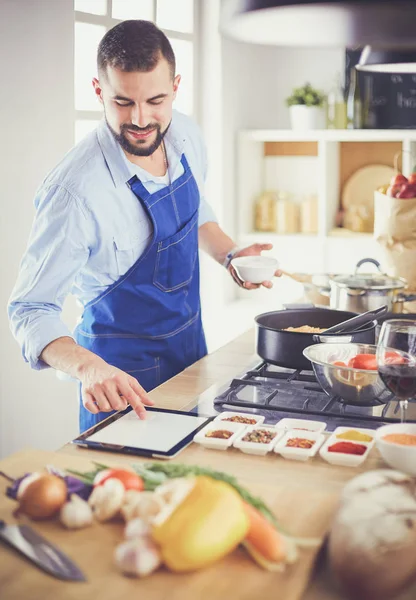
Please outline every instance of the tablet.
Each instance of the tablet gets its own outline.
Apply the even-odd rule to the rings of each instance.
[[[71,442],[82,447],[101,450],[160,458],[172,458],[192,442],[195,434],[214,418],[186,412],[150,407],[146,408],[147,420],[140,420],[130,405],[123,411],[115,413],[83,433]]]

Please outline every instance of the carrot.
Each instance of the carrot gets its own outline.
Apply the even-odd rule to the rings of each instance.
[[[286,560],[286,555],[285,538],[258,510],[248,503],[244,502],[244,507],[249,520],[249,530],[245,539],[262,557],[268,561],[276,563]]]

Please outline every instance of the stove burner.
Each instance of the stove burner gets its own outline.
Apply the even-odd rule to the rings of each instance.
[[[222,393],[215,398],[214,407],[216,411],[235,409],[244,409],[243,412],[254,412],[264,414],[267,422],[276,422],[276,417],[297,416],[301,418],[313,418],[318,415],[325,418],[330,425],[329,430],[339,425],[354,426],[361,426],[375,428],[383,424],[400,422],[399,402],[395,399],[390,400],[386,405],[383,401],[372,407],[351,405],[338,396],[329,397],[322,389],[317,382],[313,372],[295,371],[274,366],[266,362],[262,362],[241,377],[233,379]],[[409,422],[416,422],[416,411],[412,411],[409,405],[408,416]],[[416,402],[412,402],[415,410]]]

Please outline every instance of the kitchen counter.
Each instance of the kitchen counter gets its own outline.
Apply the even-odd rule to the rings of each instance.
[[[308,496],[317,498],[324,493],[331,499],[328,506],[335,510],[336,500],[344,484],[350,479],[363,471],[385,467],[376,449],[373,449],[369,457],[362,467],[356,468],[335,467],[318,459],[306,462],[293,461],[278,459],[274,456],[261,457],[243,454],[237,451],[220,452],[205,449],[196,444],[191,444],[174,461],[183,463],[204,465],[233,474],[245,485],[271,490],[299,487],[299,492]],[[180,410],[191,410],[205,394],[214,394],[217,389],[249,367],[259,362],[259,358],[254,354],[254,331],[250,330],[222,348],[204,358],[150,393],[157,406]],[[340,600],[344,598],[333,583],[327,569],[324,553],[321,554],[311,580],[303,596],[303,600]],[[132,463],[132,456],[89,450],[68,444],[58,451],[63,462],[82,458],[102,462]],[[4,598],[23,598],[13,594],[11,585],[6,576],[0,576],[0,586],[10,584],[11,595],[5,593]],[[415,588],[402,595],[396,600],[409,600],[416,597]],[[5,574],[9,554],[4,553],[0,570]],[[36,584],[30,598],[41,598],[41,588],[36,594]],[[72,593],[55,594],[55,598],[72,598]],[[166,588],[157,599],[164,598],[167,593]],[[240,597],[237,591],[233,598]],[[111,584],[115,591],[115,581]],[[26,469],[22,463],[22,472]],[[215,578],[215,571],[212,567],[212,572]],[[140,593],[140,584],[136,590]]]

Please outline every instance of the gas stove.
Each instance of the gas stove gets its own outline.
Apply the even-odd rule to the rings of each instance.
[[[254,414],[262,414],[265,418],[265,423],[274,424],[282,418],[287,417],[326,421],[328,431],[333,431],[337,426],[360,427],[375,429],[384,424],[400,422],[400,408],[398,400],[394,398],[387,403],[369,407],[354,406],[344,403],[340,397],[329,397],[318,384],[313,371],[296,371],[275,366],[262,361],[218,390],[216,394],[204,394],[200,397],[198,405],[193,411],[211,415],[231,410]],[[416,401],[410,401],[407,413],[407,421],[416,423]]]

